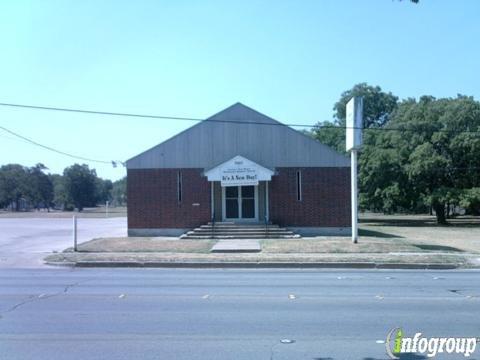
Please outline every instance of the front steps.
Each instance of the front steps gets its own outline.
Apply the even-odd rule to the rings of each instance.
[[[216,222],[213,226],[210,222],[207,224],[199,227],[182,235],[180,239],[263,239],[268,238],[287,239],[300,238],[300,236],[285,228],[282,228],[275,224],[268,224],[268,225],[256,223],[251,224],[247,223],[240,224],[232,222]]]

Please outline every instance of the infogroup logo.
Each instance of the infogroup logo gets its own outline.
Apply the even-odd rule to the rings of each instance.
[[[462,338],[448,337],[431,337],[433,338],[422,337],[422,333],[418,332],[412,337],[406,337],[402,329],[400,328],[393,328],[388,334],[385,342],[387,355],[389,355],[391,359],[400,359],[400,354],[413,353],[426,354],[427,357],[433,357],[440,353],[453,354],[461,354],[465,357],[469,357],[475,352],[476,346],[479,341],[476,337]]]

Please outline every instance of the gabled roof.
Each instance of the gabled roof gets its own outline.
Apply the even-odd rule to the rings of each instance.
[[[131,169],[146,168],[198,168],[209,169],[238,155],[245,157],[265,167],[272,169],[278,167],[349,167],[350,163],[348,158],[314,139],[283,124],[240,103],[237,103],[189,128],[160,144],[134,157],[127,161],[127,168]]]

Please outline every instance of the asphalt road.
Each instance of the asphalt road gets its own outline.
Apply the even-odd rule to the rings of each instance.
[[[0,271],[0,359],[21,359],[228,359],[284,359],[339,360],[356,359],[372,360],[387,359],[384,341],[389,330],[401,326],[408,337],[419,331],[428,336],[455,336],[480,337],[480,284],[478,271],[407,271],[259,270],[133,269],[67,269],[5,270]],[[426,359],[425,355],[411,355],[401,359]],[[480,359],[480,347],[469,359]],[[464,357],[450,355],[437,358],[456,359]],[[296,341],[288,344],[281,343],[282,338]]]
[[[72,219],[64,218],[0,218],[0,268],[37,268],[43,266],[43,258],[54,251],[62,251],[66,248],[73,246],[72,235]],[[127,232],[127,221],[124,216],[123,218],[81,218],[77,220],[78,233],[78,242],[84,242],[96,237],[113,236],[126,236]]]

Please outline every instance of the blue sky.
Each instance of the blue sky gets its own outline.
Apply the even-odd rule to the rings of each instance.
[[[3,1],[0,5],[0,102],[205,118],[239,101],[285,123],[311,124],[332,118],[332,107],[342,92],[361,82],[377,85],[403,98],[427,94],[439,97],[450,97],[460,93],[480,98],[480,1],[422,0],[416,5],[406,1],[381,0],[281,1],[65,1]],[[0,108],[0,125],[47,145],[85,157],[108,160],[125,160],[170,137],[194,123],[163,120],[125,118]],[[0,131],[0,164],[19,163],[30,166],[42,161],[52,172],[59,172],[76,161],[20,141]],[[101,177],[117,179],[125,175],[125,169],[91,163]]]

